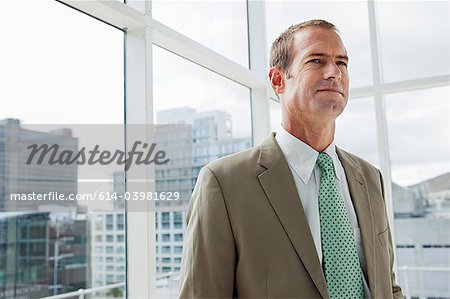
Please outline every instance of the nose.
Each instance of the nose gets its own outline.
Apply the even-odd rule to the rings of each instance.
[[[340,81],[342,77],[342,72],[338,66],[334,61],[329,61],[326,66],[324,72],[324,78],[327,79],[333,79],[337,81]]]

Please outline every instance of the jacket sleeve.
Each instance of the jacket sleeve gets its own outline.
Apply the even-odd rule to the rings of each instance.
[[[186,218],[187,222],[180,280],[180,293],[179,298],[233,298],[236,253],[234,239],[228,215],[227,209],[219,182],[211,169],[205,166],[200,173],[189,204]]]
[[[391,278],[392,290],[393,298],[398,299],[403,299],[404,297],[401,288],[396,282],[395,272],[393,271],[394,267],[394,246],[392,240],[391,230],[389,226],[388,227],[388,250],[390,262],[391,274]],[[383,198],[386,204],[385,198],[385,194],[383,180],[381,172],[379,172],[381,182]]]

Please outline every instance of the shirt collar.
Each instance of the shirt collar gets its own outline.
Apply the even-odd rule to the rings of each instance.
[[[275,138],[281,149],[288,163],[293,169],[304,183],[308,183],[315,166],[319,153],[314,149],[299,139],[292,135],[283,128],[281,128],[275,137]],[[323,152],[327,154],[332,158],[336,178],[340,179],[336,168],[339,164],[334,140]]]

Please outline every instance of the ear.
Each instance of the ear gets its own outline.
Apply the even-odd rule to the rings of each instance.
[[[285,81],[283,77],[283,73],[282,70],[277,67],[271,67],[269,71],[269,79],[271,83],[271,85],[274,91],[277,95],[280,94],[284,93],[285,85]]]

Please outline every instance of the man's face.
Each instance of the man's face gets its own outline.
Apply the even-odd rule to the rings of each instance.
[[[305,28],[296,33],[293,45],[293,58],[289,69],[284,75],[285,82],[284,91],[281,97],[281,104],[284,111],[284,117],[293,118],[303,117],[313,121],[334,120],[343,110],[348,100],[348,95],[349,81],[347,69],[348,59],[346,50],[339,35],[333,30],[318,28]]]

